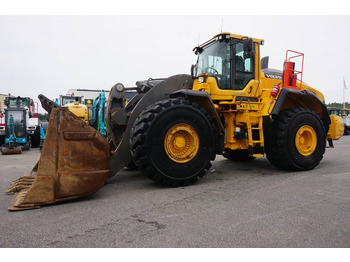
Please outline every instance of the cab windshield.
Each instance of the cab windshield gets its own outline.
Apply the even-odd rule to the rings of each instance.
[[[19,106],[23,107],[27,106],[25,107],[29,107],[29,100],[25,98],[20,98],[19,101]],[[17,102],[18,98],[9,98],[8,100],[9,106],[17,106]]]
[[[230,89],[230,44],[224,41],[220,42],[215,40],[215,42],[203,48],[200,52],[198,56],[197,65],[197,72],[196,76],[198,77],[199,75],[206,74],[215,77],[218,83],[219,89]]]
[[[12,111],[7,111],[7,115],[8,114],[13,117],[14,125],[24,125],[22,124],[24,120],[24,115],[23,111],[11,110]]]
[[[69,103],[73,103],[77,100],[75,99],[78,98],[78,102],[81,103],[81,97],[69,96],[62,96],[61,101],[62,99],[61,104],[61,105],[65,105]]]

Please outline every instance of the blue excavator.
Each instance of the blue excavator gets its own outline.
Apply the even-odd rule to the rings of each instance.
[[[7,117],[5,132],[5,144],[1,146],[1,150],[3,155],[14,154],[21,154],[24,148],[23,143],[26,147],[27,143],[26,138],[26,128],[25,121],[22,121],[26,118],[20,116],[24,115],[23,114],[23,112],[17,110],[16,112],[11,112],[11,114],[6,114],[6,119]],[[16,115],[17,117],[15,121],[12,113],[15,113],[15,117]]]

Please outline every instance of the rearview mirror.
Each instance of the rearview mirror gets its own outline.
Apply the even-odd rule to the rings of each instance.
[[[197,65],[192,64],[191,67],[191,74],[192,78],[195,78],[197,74]]]
[[[243,43],[244,51],[249,52],[253,50],[253,40],[250,38],[246,38]]]
[[[243,44],[244,54],[244,58],[250,58],[254,57],[255,53],[253,49],[254,48],[254,44],[252,39],[251,38],[247,38],[245,39],[244,40]]]

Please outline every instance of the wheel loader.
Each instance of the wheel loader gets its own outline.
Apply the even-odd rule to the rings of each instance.
[[[73,199],[94,193],[102,187],[106,180],[127,166],[134,165],[147,177],[156,182],[171,186],[185,186],[193,183],[206,174],[217,154],[234,161],[249,161],[265,155],[272,164],[278,168],[290,171],[303,171],[315,168],[321,160],[325,151],[327,140],[333,146],[332,141],[340,138],[343,131],[343,124],[341,118],[328,115],[323,94],[302,81],[302,69],[296,66],[295,59],[304,58],[303,54],[289,50],[282,70],[275,70],[268,68],[268,58],[260,59],[260,47],[264,44],[264,40],[228,33],[220,33],[193,50],[198,57],[196,64],[191,67],[191,75],[180,74],[163,79],[152,79],[136,82],[138,92],[126,105],[124,93],[127,91],[121,82],[112,87],[108,98],[106,114],[109,142],[93,128],[64,108],[58,106],[43,95],[39,95],[42,105],[51,115],[40,159],[31,172],[13,181],[7,192],[14,194],[9,206],[9,210],[17,210],[30,209],[57,202]]]
[[[68,110],[80,118],[85,121],[87,121],[89,120],[88,113],[88,107],[84,104],[83,103],[83,97],[81,96],[74,95],[74,93],[70,94],[64,95],[60,95],[59,102],[60,105],[68,108]]]

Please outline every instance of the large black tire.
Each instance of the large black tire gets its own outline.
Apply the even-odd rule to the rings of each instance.
[[[23,145],[23,150],[25,151],[29,151],[30,149],[30,142],[28,141],[27,143]]]
[[[322,159],[324,154],[326,145],[325,128],[319,116],[315,114],[315,112],[305,108],[295,108],[282,111],[278,117],[273,121],[272,128],[272,137],[267,134],[265,142],[265,152],[269,161],[275,166],[282,169],[292,171],[303,171],[312,169],[316,167]]]
[[[212,124],[211,119],[204,109],[197,104],[186,100],[178,99],[168,99],[156,103],[148,107],[136,120],[130,134],[131,153],[133,157],[134,162],[138,168],[145,176],[158,183],[170,186],[183,186],[188,185],[197,181],[199,177],[203,177],[211,165],[210,161],[215,159],[214,147],[215,143],[214,130],[216,126]],[[187,148],[199,147],[185,158],[186,153],[184,153],[183,158],[176,159],[176,153],[168,149],[172,148],[176,151],[175,144],[175,137],[188,131],[187,135],[193,132],[193,137],[197,139],[198,143],[193,143],[193,146],[188,146],[192,140],[190,135],[183,140],[184,147],[180,146],[179,153],[183,152],[189,152]],[[184,131],[174,131],[177,127],[186,129]],[[165,142],[172,141],[172,143]],[[173,136],[168,134],[174,134]]]
[[[135,163],[133,162],[132,162],[126,166],[127,169],[131,171],[138,170],[138,169]]]
[[[5,135],[0,135],[0,145],[1,147],[4,143],[5,145]]]
[[[232,161],[238,161],[236,162],[246,161],[250,161],[255,159],[256,158],[249,155],[249,150],[235,150],[225,149],[225,151],[223,155],[226,158]]]
[[[36,148],[40,146],[40,126],[37,126],[35,131],[34,132],[33,136],[32,134],[31,137],[31,144],[32,148]]]

